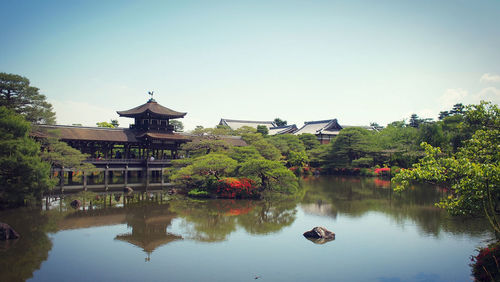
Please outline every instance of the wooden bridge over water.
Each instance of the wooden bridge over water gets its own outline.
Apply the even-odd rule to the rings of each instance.
[[[61,192],[68,191],[79,191],[94,190],[99,191],[118,190],[127,187],[160,187],[170,185],[165,180],[164,169],[172,165],[171,159],[162,159],[158,160],[144,159],[89,159],[88,162],[96,166],[96,171],[92,172],[75,171],[70,168],[53,168],[52,172],[54,176],[59,178],[59,183],[57,187]]]

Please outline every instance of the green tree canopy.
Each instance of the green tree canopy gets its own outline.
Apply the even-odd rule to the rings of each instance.
[[[283,120],[279,118],[276,118],[275,117],[274,122],[276,125],[276,126],[280,127],[278,126],[283,126],[287,125],[287,121],[285,120]]]
[[[207,154],[214,152],[219,152],[227,150],[233,147],[229,143],[223,140],[217,139],[202,139],[198,141],[189,142],[182,145],[181,149],[187,151],[196,156]]]
[[[334,167],[352,167],[352,161],[367,156],[376,150],[372,132],[361,128],[351,127],[353,128],[346,128],[341,130],[339,134],[334,140],[330,148],[327,158],[331,160],[330,165]]]
[[[298,190],[298,186],[297,177],[289,170],[278,161],[274,161],[262,159],[252,159],[243,163],[239,171],[241,175],[252,178],[257,181],[262,185],[263,189],[267,189],[282,192],[292,193]]]
[[[0,205],[17,205],[22,204],[24,200],[29,200],[41,198],[42,193],[49,190],[55,183],[50,178],[50,165],[42,161],[40,157],[40,146],[28,136],[30,129],[30,124],[21,116],[3,106],[0,106]]]
[[[229,153],[228,156],[240,163],[244,162],[250,159],[256,159],[263,158],[259,152],[255,147],[250,145],[250,146],[237,147],[233,147]]]
[[[263,157],[268,160],[272,160],[277,161],[281,159],[281,155],[279,150],[272,144],[266,140],[262,139],[251,144],[258,150],[258,151],[261,155]]]
[[[177,132],[183,132],[184,128],[184,126],[182,122],[178,120],[171,120],[170,119],[169,124],[174,126],[174,131]]]
[[[269,130],[268,130],[267,126],[263,125],[258,125],[257,128],[257,132],[263,135],[263,136],[267,136],[269,134]]]
[[[98,122],[96,123],[97,127],[110,128],[115,128],[115,126],[111,123],[104,121],[102,122]]]
[[[412,169],[404,170],[394,177],[393,181],[399,184],[396,189],[400,191],[406,189],[414,181],[427,181],[451,188],[452,193],[440,202],[439,206],[445,208],[452,214],[470,214],[475,215],[482,214],[486,216],[497,234],[500,234],[500,222],[497,216],[497,209],[500,204],[500,169],[499,165],[500,155],[500,118],[498,106],[490,103],[482,102],[478,105],[472,105],[467,107],[461,127],[468,131],[476,130],[470,139],[466,140],[456,153],[449,155],[444,155],[439,147],[434,147],[426,143],[422,144],[426,154]]]
[[[30,85],[30,81],[26,78],[18,75],[5,73],[0,73],[0,105],[12,110],[25,117],[27,121],[40,124],[55,124],[55,113],[53,112],[52,105],[46,101],[46,97],[39,93],[39,89]]]
[[[279,149],[282,155],[288,157],[291,151],[298,152],[305,152],[305,147],[304,145],[297,135],[287,134],[283,134],[279,135],[276,135],[269,138],[269,142]]]
[[[299,139],[303,144],[304,145],[306,150],[311,150],[316,148],[319,147],[320,143],[317,138],[314,134],[307,133],[303,133],[303,134],[298,135]]]

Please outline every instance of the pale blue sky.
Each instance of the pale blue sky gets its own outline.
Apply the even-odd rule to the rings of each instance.
[[[129,109],[147,101],[147,91],[154,90],[157,102],[175,110],[189,112],[182,121],[188,130],[197,125],[214,126],[222,118],[258,120],[271,120],[278,117],[301,126],[304,121],[337,118],[342,125],[366,125],[373,121],[382,124],[409,117],[411,113],[433,118],[442,110],[447,110],[456,102],[477,103],[481,98],[500,103],[500,0],[424,1],[163,1],[0,1],[1,28],[0,71],[27,76],[54,105],[60,124],[80,123],[86,125],[117,117],[116,111]],[[120,119],[121,124],[126,126],[129,119]]]

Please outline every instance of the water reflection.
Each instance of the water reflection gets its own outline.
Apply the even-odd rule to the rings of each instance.
[[[129,204],[126,208],[126,214],[125,219],[128,227],[132,228],[132,231],[128,233],[117,235],[114,240],[124,241],[141,248],[148,254],[148,258],[145,260],[149,261],[150,255],[155,249],[161,246],[177,240],[182,240],[182,236],[177,235],[167,232],[167,228],[171,225],[173,219],[176,218],[176,214],[169,210],[168,204],[162,205],[157,202],[148,202],[142,203]]]
[[[295,219],[296,208],[296,203],[284,201],[263,201],[241,200],[204,200],[183,199],[171,201],[171,209],[176,212],[179,216],[185,219],[185,227],[190,239],[205,242],[213,242],[226,240],[228,235],[237,230],[238,225],[242,227],[250,234],[267,234],[281,230],[284,227],[292,224]]]
[[[0,272],[2,281],[23,281],[32,277],[34,271],[40,268],[43,261],[47,260],[48,254],[52,247],[52,243],[48,236],[48,232],[54,232],[56,228],[54,226],[54,221],[47,215],[38,210],[20,209],[0,212],[0,222],[6,222],[18,232],[22,237],[13,241],[0,241]]]
[[[187,243],[193,241],[206,243],[228,241],[233,233],[241,231],[246,234],[257,235],[264,239],[268,236],[276,238],[284,228],[295,224],[302,211],[307,215],[313,214],[329,220],[337,220],[342,217],[347,217],[355,221],[370,213],[380,213],[390,218],[396,225],[403,226],[410,223],[418,227],[420,233],[433,237],[438,237],[445,231],[452,234],[478,236],[488,231],[488,225],[484,220],[449,217],[446,212],[435,207],[433,203],[446,194],[444,190],[431,186],[419,186],[400,194],[393,193],[389,181],[373,178],[364,178],[313,177],[304,180],[302,184],[305,192],[299,199],[247,200],[201,200],[169,195],[163,191],[141,192],[128,195],[121,193],[84,193],[47,199],[43,209],[22,209],[0,212],[0,221],[8,223],[21,234],[21,238],[14,243],[0,245],[0,270],[4,281],[27,280],[48,259],[53,244],[50,238],[55,236],[49,235],[70,230],[76,230],[109,226],[127,226],[127,230],[119,229],[111,234],[116,243],[108,246],[111,254],[117,248],[124,247],[124,242],[140,249],[139,254],[147,253],[147,261],[153,252],[160,252],[160,247]],[[75,199],[80,199],[83,205],[77,209],[71,208],[70,202]],[[94,240],[104,240],[97,236]],[[333,245],[341,246],[340,242]]]
[[[370,212],[379,212],[387,215],[398,224],[402,226],[409,220],[416,224],[423,233],[432,236],[439,236],[441,231],[455,233],[467,233],[471,235],[481,234],[488,230],[488,225],[484,219],[451,217],[443,210],[434,205],[442,197],[446,196],[446,191],[436,186],[422,184],[414,186],[410,189],[402,193],[393,192],[390,181],[376,178],[338,177],[313,177],[304,179],[302,185],[307,190],[302,201],[302,208],[306,212],[330,216],[335,218],[340,214],[351,217],[361,217]]]

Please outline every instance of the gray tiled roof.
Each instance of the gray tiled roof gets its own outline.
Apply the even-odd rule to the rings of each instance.
[[[294,124],[292,125],[288,125],[277,127],[275,127],[269,128],[269,135],[276,135],[289,133],[293,133],[297,130],[297,126]]]
[[[241,120],[225,119],[221,119],[219,125],[224,125],[228,126],[232,129],[235,130],[244,126],[248,126],[250,127],[257,128],[258,125],[263,125],[267,127],[268,129],[272,127],[275,127],[275,123],[272,121],[255,121]]]
[[[339,133],[338,132],[342,127],[338,124],[336,119],[329,119],[331,120],[327,120],[313,121],[305,122],[303,127],[302,127],[293,134],[299,135],[304,133],[315,134],[313,135],[320,134],[331,134],[335,135]]]

